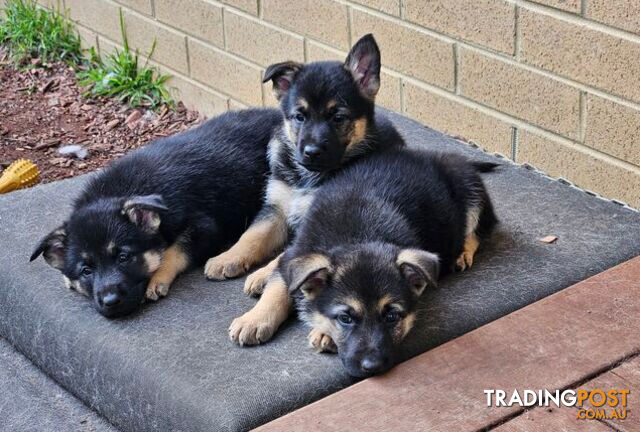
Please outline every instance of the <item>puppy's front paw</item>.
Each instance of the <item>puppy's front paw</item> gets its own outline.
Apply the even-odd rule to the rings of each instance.
[[[229,336],[231,340],[237,343],[241,346],[250,345],[257,345],[269,341],[277,329],[277,326],[265,316],[251,309],[250,311],[235,319],[231,324],[229,328]]]
[[[263,267],[250,274],[247,278],[244,285],[244,291],[246,295],[253,296],[257,296],[262,294],[269,278],[272,272],[270,268],[266,267]]]
[[[244,257],[239,256],[229,250],[215,257],[209,259],[206,264],[204,272],[206,277],[213,280],[223,280],[240,276],[246,273],[250,266]]]
[[[153,301],[157,301],[160,297],[164,297],[168,294],[171,283],[171,281],[167,281],[162,279],[163,278],[152,277],[146,289],[145,298]]]
[[[473,252],[464,250],[456,260],[456,271],[463,271],[467,269],[472,267],[473,264],[474,254]]]
[[[316,352],[320,353],[324,352],[329,353],[337,353],[337,347],[334,342],[330,336],[316,329],[312,329],[309,334],[308,337],[310,347],[314,349]]]

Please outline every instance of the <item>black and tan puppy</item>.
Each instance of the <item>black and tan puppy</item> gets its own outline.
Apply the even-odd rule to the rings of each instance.
[[[92,179],[76,201],[70,218],[42,240],[32,255],[32,261],[42,253],[49,264],[63,273],[67,286],[84,294],[93,300],[95,308],[104,316],[113,317],[133,312],[146,298],[154,300],[166,295],[176,276],[192,265],[200,265],[213,253],[222,251],[238,239],[260,209],[268,174],[267,145],[276,127],[282,123],[281,114],[276,110],[245,110],[221,115],[192,130],[161,140],[121,158]]]
[[[417,301],[425,289],[435,286],[438,276],[456,268],[462,270],[471,266],[481,238],[489,234],[497,221],[479,172],[492,170],[495,165],[490,163],[473,163],[456,154],[438,154],[404,149],[368,158],[346,169],[319,190],[294,241],[281,258],[278,271],[281,276],[270,280],[269,284],[285,284],[295,299],[301,316],[312,328],[309,338],[311,345],[319,351],[337,351],[348,372],[357,377],[383,372],[393,366],[399,345],[413,326]]]
[[[252,267],[272,258],[284,248],[291,233],[295,232],[307,209],[318,186],[354,160],[389,148],[403,145],[403,140],[388,120],[375,114],[374,99],[380,86],[380,52],[373,37],[367,34],[354,45],[345,62],[320,62],[305,64],[286,62],[270,66],[265,73],[265,81],[271,80],[284,116],[284,122],[269,145],[270,176],[263,208],[255,221],[231,249],[207,261],[204,274],[211,279],[224,279],[243,275]],[[249,328],[262,321],[261,311],[269,308],[269,302],[287,293],[281,291],[265,293],[254,311],[235,322],[234,326]],[[244,288],[247,293],[256,294],[261,292],[266,278],[277,265],[277,258],[248,278]],[[232,332],[232,338],[242,344],[257,343],[254,337],[244,338],[250,331],[240,333]]]

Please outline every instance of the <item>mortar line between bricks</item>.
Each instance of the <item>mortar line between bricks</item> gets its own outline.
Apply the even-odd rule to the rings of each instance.
[[[148,0],[150,1],[151,10],[151,14],[155,19],[155,0]]]
[[[581,9],[580,14],[585,18],[587,18],[587,0],[581,0]]]
[[[520,129],[536,134],[548,139],[559,142],[573,149],[578,150],[591,156],[602,159],[606,162],[623,169],[629,170],[635,174],[640,175],[640,167],[611,155],[602,152],[596,149],[587,146],[551,131],[512,116],[493,109],[477,102],[444,90],[436,86],[419,81],[405,76],[404,80],[422,89],[460,104],[502,121],[516,126]]]
[[[587,97],[586,92],[581,91],[579,97],[579,134],[580,142],[584,143],[586,138],[587,116],[587,112],[586,101]]]
[[[453,50],[454,66],[453,70],[454,80],[454,92],[456,95],[460,95],[460,76],[459,78],[460,70],[460,53],[459,46],[457,43],[453,45]]]
[[[241,17],[258,24],[263,26],[269,29],[277,31],[291,37],[298,38],[303,38],[306,36],[303,34],[297,33],[286,28],[276,25],[256,16],[246,12],[226,5],[221,5],[226,12],[230,12]]]
[[[636,43],[640,43],[640,35],[604,24],[593,20],[586,17],[540,4],[534,3],[530,0],[504,0],[510,3],[519,5],[529,10],[559,19],[572,24],[582,26],[592,30],[598,31],[605,34]]]
[[[228,51],[227,40],[227,29],[225,15],[226,17],[227,10],[223,7],[221,11],[221,17],[222,33],[223,47],[225,51]]]
[[[514,23],[514,58],[518,61],[520,61],[521,54],[520,53],[521,31],[520,18],[520,6],[516,5],[514,13],[515,14]]]
[[[353,11],[351,6],[347,4],[347,23],[348,37],[349,47],[353,46],[353,33],[354,35],[353,26]]]

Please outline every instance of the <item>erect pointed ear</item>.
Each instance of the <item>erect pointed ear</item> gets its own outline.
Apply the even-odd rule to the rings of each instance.
[[[146,232],[152,234],[157,232],[160,225],[161,220],[160,216],[162,212],[168,210],[161,196],[154,193],[155,195],[137,196],[126,199],[123,204],[121,212],[133,223]]]
[[[436,287],[440,267],[438,255],[433,253],[418,249],[402,249],[398,255],[396,263],[402,274],[409,283],[413,291],[417,296],[421,295],[427,286],[432,287]]]
[[[63,268],[67,236],[65,226],[64,224],[54,230],[42,239],[30,257],[30,261],[35,260],[41,253],[46,261],[51,267],[60,270]]]
[[[300,289],[307,298],[312,298],[316,296],[320,290],[324,288],[331,273],[331,262],[327,256],[320,254],[311,254],[296,258],[290,261],[287,266],[289,285],[289,292],[293,292]]]
[[[264,75],[263,82],[266,82],[270,80],[273,82],[273,89],[277,99],[279,100],[288,92],[295,77],[303,65],[299,63],[291,61],[285,61],[287,62],[278,63],[271,65],[267,68]]]
[[[357,41],[347,56],[344,67],[351,72],[352,76],[362,95],[373,102],[380,87],[380,71],[381,65],[379,48],[372,34],[367,34]]]

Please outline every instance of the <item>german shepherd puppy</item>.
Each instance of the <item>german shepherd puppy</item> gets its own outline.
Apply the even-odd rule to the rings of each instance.
[[[435,287],[439,276],[456,268],[462,270],[471,266],[481,239],[489,234],[497,222],[492,205],[479,174],[493,169],[496,164],[470,162],[460,155],[440,154],[405,149],[371,157],[348,168],[318,191],[294,242],[283,255],[278,266],[283,281],[270,280],[268,284],[283,283],[295,299],[301,318],[312,327],[308,342],[318,351],[337,352],[350,375],[359,377],[384,372],[394,364],[399,345],[413,326],[417,301],[425,289]]]
[[[153,300],[166,296],[175,277],[192,265],[202,265],[209,255],[221,251],[237,240],[259,211],[268,175],[267,145],[276,127],[283,123],[279,110],[246,110],[221,115],[192,130],[161,140],[121,158],[92,179],[76,201],[70,218],[42,240],[33,253],[31,261],[42,254],[49,265],[61,271],[67,286],[91,298],[96,309],[107,318],[132,313],[146,298]]]
[[[342,168],[358,158],[390,148],[404,145],[402,138],[388,120],[375,114],[374,100],[380,86],[380,52],[372,35],[366,35],[355,44],[344,62],[317,62],[304,65],[290,61],[273,65],[266,69],[264,81],[271,80],[284,117],[284,122],[269,144],[268,154],[271,171],[263,207],[255,221],[232,248],[208,261],[205,267],[205,276],[218,280],[244,275],[251,267],[273,257],[284,248],[291,234],[296,231],[318,187]],[[281,316],[288,314],[283,311],[271,311],[270,303],[274,298],[287,297],[286,290],[276,290],[272,294],[265,293],[256,307],[232,326],[245,328],[245,332],[231,332],[232,339],[242,344],[250,344],[265,340],[263,335],[256,339],[255,327],[265,322],[261,311]],[[278,258],[249,277],[245,284],[245,291],[250,294],[260,294],[266,279],[277,265]]]

